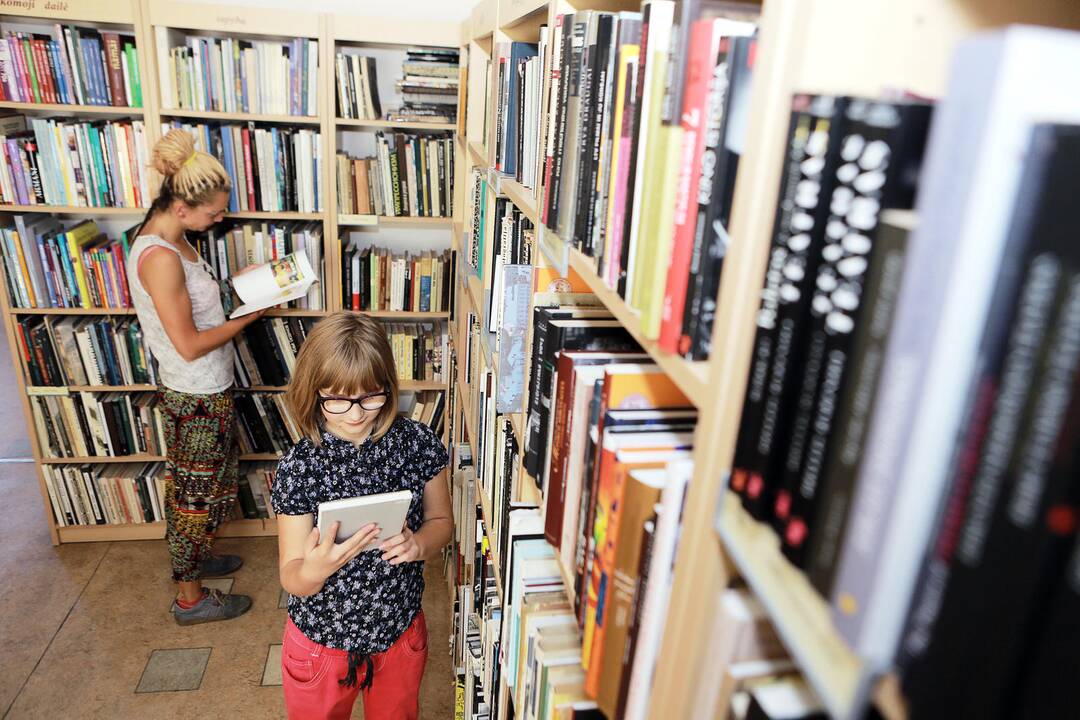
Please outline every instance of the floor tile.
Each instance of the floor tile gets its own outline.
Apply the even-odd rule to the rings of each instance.
[[[225,594],[231,593],[235,580],[234,578],[211,578],[202,580],[202,584],[205,588],[212,589],[216,589]]]
[[[147,663],[135,693],[169,692],[195,690],[200,687],[212,649],[208,648],[168,649],[154,650]]]
[[[281,663],[282,644],[269,645],[261,685],[264,686],[282,686]]]

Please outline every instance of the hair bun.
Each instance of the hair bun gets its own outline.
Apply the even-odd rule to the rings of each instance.
[[[178,128],[173,128],[155,145],[152,154],[152,165],[157,172],[164,176],[169,177],[178,173],[195,151],[195,140],[191,134]]]

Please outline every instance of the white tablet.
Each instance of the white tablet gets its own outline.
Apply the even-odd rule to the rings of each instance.
[[[320,503],[318,509],[317,526],[322,539],[336,520],[341,522],[336,537],[336,542],[340,543],[352,536],[368,523],[375,523],[381,528],[380,533],[364,550],[370,550],[375,548],[384,541],[399,534],[404,526],[407,514],[412,498],[412,491],[405,490],[396,492],[374,494]]]

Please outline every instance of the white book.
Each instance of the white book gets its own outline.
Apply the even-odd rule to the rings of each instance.
[[[318,279],[305,253],[292,253],[280,259],[254,267],[234,276],[232,280],[234,288],[244,304],[229,316],[234,319],[261,309],[268,308],[303,297],[307,294],[311,287]]]
[[[159,50],[159,60],[158,64],[159,80],[158,86],[161,97],[162,108],[173,109],[177,107],[174,93],[175,83],[175,65],[169,52],[168,28],[164,26],[155,25],[156,46]],[[81,82],[78,73],[73,73],[75,88],[79,102],[83,103]],[[74,51],[69,31],[65,29],[65,39],[70,57],[79,57]]]
[[[319,503],[317,525],[321,538],[327,534],[335,522],[340,522],[336,535],[335,541],[339,543],[343,542],[369,524],[374,523],[381,529],[378,536],[367,545],[364,550],[374,549],[383,542],[399,534],[404,526],[408,510],[413,496],[411,491],[405,490],[396,492],[382,493]]]

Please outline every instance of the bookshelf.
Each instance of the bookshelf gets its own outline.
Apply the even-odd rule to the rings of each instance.
[[[976,32],[1018,22],[1080,28],[1080,8],[1066,0],[1042,0],[1022,5],[997,1],[902,4],[861,3],[854,0],[763,0],[746,147],[738,170],[730,229],[731,242],[723,267],[709,360],[694,362],[664,351],[643,333],[638,312],[606,285],[590,258],[541,225],[539,208],[545,187],[529,188],[494,171],[495,81],[486,82],[497,43],[512,41],[537,42],[541,23],[553,28],[556,15],[583,10],[639,10],[638,3],[598,0],[569,3],[558,0],[488,0],[477,3],[462,30],[462,53],[468,60],[468,114],[456,141],[469,169],[477,168],[487,181],[488,232],[495,197],[507,197],[539,230],[533,265],[574,272],[699,410],[694,447],[694,472],[686,498],[671,599],[647,717],[711,717],[712,708],[693,707],[697,688],[719,680],[703,674],[710,648],[708,628],[718,595],[740,575],[761,602],[786,649],[832,718],[862,718],[869,703],[890,720],[907,717],[896,675],[850,649],[832,623],[828,602],[781,553],[776,532],[752,518],[726,490],[745,395],[761,287],[773,230],[793,93],[807,92],[878,97],[896,87],[930,98],[944,95],[950,58],[958,42]],[[464,264],[472,219],[459,207],[453,241],[463,257],[453,335],[461,366],[456,379],[463,397],[460,410],[475,462],[478,388],[463,360],[470,334],[464,318],[469,311],[486,319],[485,294],[492,288],[489,257],[481,257],[479,275]],[[497,368],[481,332],[476,366]],[[477,494],[486,528],[495,509],[478,484]],[[524,412],[506,413],[519,444],[523,438]],[[527,479],[512,492],[511,501],[527,501]],[[560,565],[570,596],[573,584],[565,566]],[[498,548],[490,544],[496,570]]]
[[[386,231],[390,248],[403,241],[409,251],[448,246],[452,217],[388,217],[339,215],[333,161],[337,132],[416,131],[445,134],[456,128],[456,123],[353,120],[336,117],[333,56],[338,44],[375,47],[381,52],[401,52],[412,46],[457,47],[461,30],[458,23],[420,21],[406,25],[383,17],[344,14],[306,13],[222,4],[173,2],[169,0],[83,0],[77,3],[27,3],[38,7],[9,7],[0,12],[0,21],[47,29],[56,23],[124,33],[135,38],[143,97],[142,108],[0,101],[0,113],[84,121],[143,120],[147,154],[162,133],[161,123],[228,123],[319,132],[318,150],[323,160],[319,181],[323,189],[322,208],[311,212],[250,210],[225,213],[228,221],[311,222],[322,224],[322,270],[323,310],[280,308],[267,312],[267,318],[316,320],[342,308],[338,234],[357,229],[380,239]],[[313,71],[315,104],[305,115],[257,112],[228,112],[177,107],[159,85],[172,47],[189,37],[286,43],[301,39],[317,42],[317,70]],[[164,522],[117,525],[59,526],[54,520],[42,469],[86,464],[122,467],[165,460],[157,455],[50,458],[42,457],[30,399],[83,392],[104,393],[148,393],[158,390],[157,384],[36,386],[26,383],[21,405],[32,448],[52,543],[85,542],[163,538]],[[145,208],[0,204],[0,218],[10,227],[13,215],[49,214],[68,224],[81,219],[96,219],[111,238],[143,218]],[[135,316],[132,308],[13,307],[5,287],[0,307],[14,365],[22,373],[15,326],[21,317],[57,321],[67,317],[122,321]],[[448,308],[439,312],[379,311],[371,314],[386,323],[449,325],[452,312]],[[242,519],[225,524],[223,536],[275,535],[276,523],[271,519]],[[448,391],[449,381],[405,381],[399,382],[402,391]],[[254,384],[236,388],[238,393],[282,393],[286,386]],[[241,454],[241,462],[274,461],[277,453]],[[401,67],[380,61],[379,70],[391,83]],[[146,182],[153,194],[161,182],[151,171]],[[458,205],[454,198],[447,198],[448,213]]]

